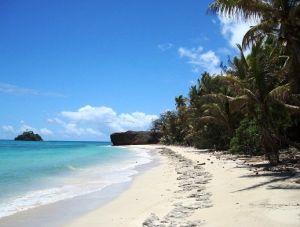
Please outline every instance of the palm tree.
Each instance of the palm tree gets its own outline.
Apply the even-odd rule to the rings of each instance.
[[[291,81],[293,92],[298,94],[297,96],[299,100],[300,82],[300,4],[300,0],[215,0],[209,7],[211,11],[236,18],[253,19],[259,20],[259,23],[251,28],[244,36],[242,44],[244,49],[251,44],[256,43],[267,36],[271,36],[276,37],[277,42],[286,49],[286,52],[289,57],[289,72],[288,74]]]
[[[193,141],[200,145],[200,149],[203,144],[206,146],[215,145],[220,148],[228,148],[229,140],[233,133],[235,124],[237,118],[230,113],[228,108],[229,103],[228,99],[230,99],[233,94],[228,87],[222,85],[220,78],[224,76],[212,76],[208,73],[204,72],[197,85],[190,87],[189,96],[190,105],[188,106],[189,126],[188,136],[192,142]],[[200,141],[195,141],[195,136],[199,140],[206,141],[203,143]]]
[[[279,98],[287,85],[287,84],[281,85],[280,77],[276,74],[281,73],[280,68],[279,60],[277,53],[272,49],[268,43],[259,42],[252,46],[251,52],[246,58],[241,48],[241,56],[232,63],[239,63],[228,73],[232,74],[222,78],[227,85],[233,87],[240,95],[229,100],[229,109],[232,111],[244,111],[258,122],[264,150],[271,164],[277,164],[279,160],[279,156],[278,152],[281,139],[281,130],[287,125],[287,118],[286,111],[299,111],[300,107],[285,104],[282,99]]]
[[[178,135],[177,120],[177,113],[173,111],[168,111],[160,115],[159,121],[156,121],[157,126],[159,127],[159,131],[161,132],[162,136],[161,141],[166,144],[173,144],[177,142]]]
[[[175,98],[176,107],[177,113],[177,129],[178,133],[177,142],[180,144],[184,145],[186,144],[186,140],[185,139],[188,133],[189,128],[188,121],[188,115],[187,100],[183,95],[179,95],[179,96]]]
[[[229,109],[229,100],[234,98],[221,94],[207,94],[209,95],[204,95],[200,98],[204,103],[201,107],[201,117],[198,119],[204,124],[214,124],[223,127],[227,130],[226,134],[227,132],[228,137],[231,137],[233,133],[233,128],[232,124],[231,113]]]
[[[184,95],[179,95],[179,96],[175,98],[176,108],[178,110],[181,108],[186,107],[186,99],[182,96]]]

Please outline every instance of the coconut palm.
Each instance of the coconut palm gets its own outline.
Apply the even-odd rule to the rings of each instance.
[[[231,124],[231,113],[229,110],[229,100],[234,98],[220,94],[207,94],[209,95],[204,95],[200,98],[202,99],[204,103],[201,107],[201,117],[198,119],[204,124],[213,124],[221,126],[227,129],[227,133],[229,137],[231,136],[233,132],[233,128]]]
[[[282,91],[284,91],[288,84],[281,85],[280,77],[276,74],[280,73],[280,65],[278,62],[280,60],[277,55],[267,43],[259,42],[253,46],[251,52],[246,58],[242,50],[240,58],[233,63],[238,62],[238,66],[234,68],[230,71],[230,75],[223,77],[223,80],[226,85],[233,87],[240,95],[229,100],[229,109],[232,111],[244,111],[258,122],[259,129],[262,136],[263,149],[271,164],[277,164],[279,160],[278,152],[281,140],[280,134],[283,128],[287,126],[287,111],[299,111],[300,107],[285,104],[282,99],[280,99]],[[243,71],[237,71],[241,69]]]
[[[162,114],[161,113],[159,120],[158,119],[155,123],[162,135],[161,141],[164,143],[169,144],[174,144],[177,142],[178,138],[177,118],[177,113],[173,111],[168,111]]]
[[[198,83],[190,88],[189,97],[188,115],[189,125],[188,137],[192,141],[196,142],[198,147],[204,146],[215,145],[221,148],[227,148],[229,140],[234,131],[234,124],[233,117],[229,111],[228,106],[228,99],[232,97],[228,96],[233,94],[221,82],[219,78],[223,76],[212,76],[208,73],[204,72]],[[191,137],[197,137],[196,140]],[[201,142],[202,140],[206,142]]]
[[[210,10],[211,10],[220,14],[233,17],[238,19],[243,18],[247,20],[255,19],[259,21],[257,25],[253,26],[249,30],[244,36],[242,44],[244,48],[259,41],[266,36],[271,36],[275,37],[279,44],[286,49],[286,52],[289,57],[289,77],[291,81],[293,92],[299,94],[300,88],[300,9],[300,0],[215,0],[210,6]]]
[[[218,101],[214,102],[209,102],[205,104],[202,105],[202,111],[201,115],[198,120],[200,124],[202,124],[204,128],[207,127],[211,128],[212,127],[222,131],[222,134],[214,132],[215,136],[219,135],[217,140],[222,144],[222,148],[228,148],[227,145],[229,144],[229,140],[232,136],[234,131],[234,129],[232,126],[232,117],[230,111],[229,113],[228,105],[228,101],[226,100],[224,101],[221,97]]]
[[[176,96],[175,101],[177,112],[177,121],[178,141],[176,141],[180,144],[186,144],[186,142],[185,137],[187,136],[189,128],[188,119],[187,98],[185,98],[185,97],[181,95],[177,97]]]
[[[181,108],[186,107],[186,100],[187,102],[186,98],[183,97],[183,95],[179,95],[179,96],[175,98],[176,108],[177,109],[179,110]]]

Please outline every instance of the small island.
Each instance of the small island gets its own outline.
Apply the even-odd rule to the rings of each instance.
[[[38,134],[36,134],[32,131],[26,131],[24,132],[20,135],[19,135],[13,140],[18,141],[43,141],[42,137]]]

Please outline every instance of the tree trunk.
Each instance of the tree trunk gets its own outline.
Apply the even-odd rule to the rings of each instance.
[[[266,158],[268,159],[271,165],[277,165],[279,162],[279,147],[277,139],[273,136],[272,135],[270,131],[264,128],[262,138],[263,146]]]
[[[278,165],[279,161],[279,154],[278,150],[276,151],[275,152],[274,150],[266,154],[267,159],[268,159],[270,164],[276,166],[274,165]]]
[[[292,83],[292,92],[295,94],[299,94],[300,92],[300,66],[299,68],[300,62],[300,46],[298,41],[294,40],[294,38],[290,37],[289,36],[288,41],[287,48],[289,52],[290,56],[290,68],[288,74],[289,74],[289,78]]]

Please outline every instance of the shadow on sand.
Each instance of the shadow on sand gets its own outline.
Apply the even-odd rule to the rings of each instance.
[[[236,167],[239,168],[254,168],[254,173],[241,176],[241,178],[255,178],[264,177],[268,179],[266,181],[238,190],[231,192],[234,193],[249,190],[264,186],[267,186],[266,189],[278,189],[295,190],[300,189],[300,172],[293,168],[283,169],[279,167],[279,169],[272,171],[264,171],[272,168],[269,164],[263,163],[261,164],[247,165]],[[271,185],[273,183],[279,183],[281,184]],[[287,182],[285,181],[290,180]]]

